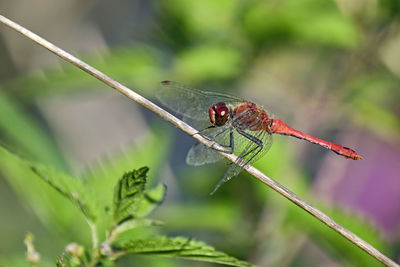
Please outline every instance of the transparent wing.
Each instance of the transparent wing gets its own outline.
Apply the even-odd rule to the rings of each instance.
[[[197,142],[192,146],[187,155],[186,160],[186,161],[188,165],[197,166],[203,165],[205,164],[217,162],[223,158],[223,156],[215,150],[213,149],[208,148],[208,147],[201,143]]]
[[[208,109],[214,104],[221,102],[228,104],[236,105],[243,102],[244,100],[233,96],[212,92],[207,92],[192,88],[176,82],[170,81],[163,81],[156,92],[156,96],[161,103],[175,112],[188,118],[198,120],[209,120]]]
[[[187,155],[186,160],[187,164],[195,166],[198,166],[219,161],[224,157],[215,150],[208,147],[201,143],[197,142],[192,146]],[[210,139],[215,141],[219,144],[225,147],[227,151],[229,151],[230,141],[230,127],[220,127],[218,128],[212,128],[202,132],[201,134]]]
[[[235,140],[235,154],[238,155],[238,160],[234,163],[232,163],[222,178],[217,184],[211,193],[212,194],[224,183],[228,181],[232,178],[238,175],[247,164],[251,164],[255,162],[266,154],[270,148],[272,144],[272,135],[267,132],[263,130],[255,131],[251,131],[247,130],[244,132],[261,142],[262,146],[246,137],[236,132],[234,140]]]
[[[200,131],[201,131],[207,128],[212,125],[208,116],[208,113],[207,116],[204,120],[190,118],[186,116],[183,116],[182,119],[185,122],[189,125],[190,125],[196,129]]]

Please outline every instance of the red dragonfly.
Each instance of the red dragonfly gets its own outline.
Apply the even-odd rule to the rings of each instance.
[[[157,92],[157,96],[161,103],[175,112],[183,116],[184,121],[200,129],[199,134],[208,139],[216,142],[224,148],[223,152],[238,155],[238,161],[231,165],[222,178],[215,187],[211,194],[215,192],[222,184],[240,173],[244,166],[253,163],[265,155],[272,143],[272,134],[288,135],[320,145],[348,159],[359,160],[364,158],[351,149],[337,144],[314,137],[296,130],[287,125],[279,119],[271,118],[265,110],[253,103],[236,97],[218,93],[203,91],[170,81],[163,81],[160,88]],[[189,151],[186,160],[189,165],[197,166],[218,161],[224,157],[217,150],[209,148],[201,143],[195,143]]]

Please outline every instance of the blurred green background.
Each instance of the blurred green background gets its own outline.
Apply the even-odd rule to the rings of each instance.
[[[331,216],[399,263],[400,251],[400,2],[396,0],[297,0],[273,1],[245,0],[79,1],[41,0],[35,1],[18,0],[0,2],[3,14],[75,55],[153,101],[160,80],[173,80],[205,90],[237,95],[261,104],[272,114],[299,130],[354,149],[365,158],[361,161],[350,161],[309,143],[285,136],[275,136],[272,148],[255,166]],[[145,166],[150,166],[150,184],[165,183],[168,187],[167,198],[152,216],[167,223],[163,227],[145,231],[192,237],[203,241],[233,256],[260,266],[375,266],[379,263],[303,211],[245,173],[227,183],[212,197],[209,193],[228,167],[223,163],[196,168],[185,165],[185,155],[194,140],[148,111],[4,26],[0,26],[0,144],[24,158],[48,164],[79,177],[111,176],[116,179],[125,171]],[[42,257],[42,264],[50,266],[67,244],[75,241],[90,246],[89,230],[77,210],[50,188],[16,166],[9,166],[0,159],[0,263],[24,267],[24,237],[27,231],[34,233],[36,247]],[[118,265],[134,263],[138,266],[187,266],[188,261],[137,256],[127,258]],[[214,264],[190,262],[194,266],[210,266]],[[113,190],[113,183],[96,185]]]

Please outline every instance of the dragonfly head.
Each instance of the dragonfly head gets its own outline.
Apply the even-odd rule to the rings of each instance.
[[[224,102],[219,102],[219,103],[212,105],[209,109],[209,115],[210,121],[213,125],[220,126],[224,125],[227,121],[230,115],[229,113],[229,109],[228,108]]]

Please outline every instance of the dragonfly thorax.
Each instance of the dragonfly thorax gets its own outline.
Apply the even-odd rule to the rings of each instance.
[[[226,123],[230,116],[230,112],[228,107],[227,106],[224,102],[220,102],[213,105],[209,108],[209,115],[210,121],[213,125],[220,126],[224,125]]]

